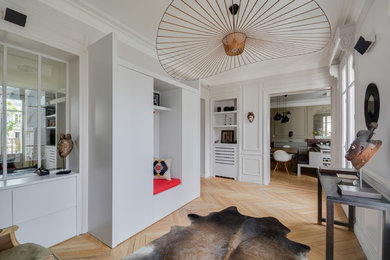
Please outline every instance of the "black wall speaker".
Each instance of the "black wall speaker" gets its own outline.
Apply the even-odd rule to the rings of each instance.
[[[362,55],[366,52],[367,52],[369,48],[370,48],[373,43],[373,41],[369,41],[365,40],[361,35],[354,47],[354,49],[360,53]]]
[[[4,20],[5,20],[18,25],[24,27],[26,23],[27,16],[14,10],[7,8],[6,8]]]

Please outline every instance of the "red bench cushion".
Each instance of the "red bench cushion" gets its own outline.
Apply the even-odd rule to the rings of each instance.
[[[159,179],[154,179],[154,184],[153,193],[154,195],[169,189],[174,187],[180,184],[181,182],[181,180],[180,179],[172,178],[171,180]]]

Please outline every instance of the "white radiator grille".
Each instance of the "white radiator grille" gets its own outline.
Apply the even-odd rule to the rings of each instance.
[[[220,176],[235,178],[237,177],[237,152],[236,145],[215,145],[214,148],[214,167],[215,175]]]

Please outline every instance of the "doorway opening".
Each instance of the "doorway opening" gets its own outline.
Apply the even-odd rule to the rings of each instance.
[[[270,161],[271,179],[275,176],[284,177],[299,176],[302,174],[313,175],[319,166],[331,166],[331,126],[332,122],[331,113],[331,94],[329,89],[323,90],[308,91],[297,93],[271,95],[270,100],[270,143],[271,147],[270,154]]]

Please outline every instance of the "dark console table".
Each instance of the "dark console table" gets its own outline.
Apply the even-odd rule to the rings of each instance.
[[[355,206],[360,207],[381,210],[383,215],[382,234],[382,259],[390,259],[390,202],[383,197],[380,199],[374,199],[352,196],[340,195],[337,190],[337,184],[340,180],[335,173],[329,173],[332,171],[322,169],[318,169],[318,224],[320,225],[324,222],[326,222],[326,259],[329,260],[333,259],[334,243],[334,225],[341,225],[349,227],[349,230],[353,231],[355,219]],[[349,219],[348,223],[334,220],[334,203],[345,204],[349,206]],[[322,217],[322,191],[323,189],[326,197],[326,219]],[[366,182],[364,185],[368,185]]]

